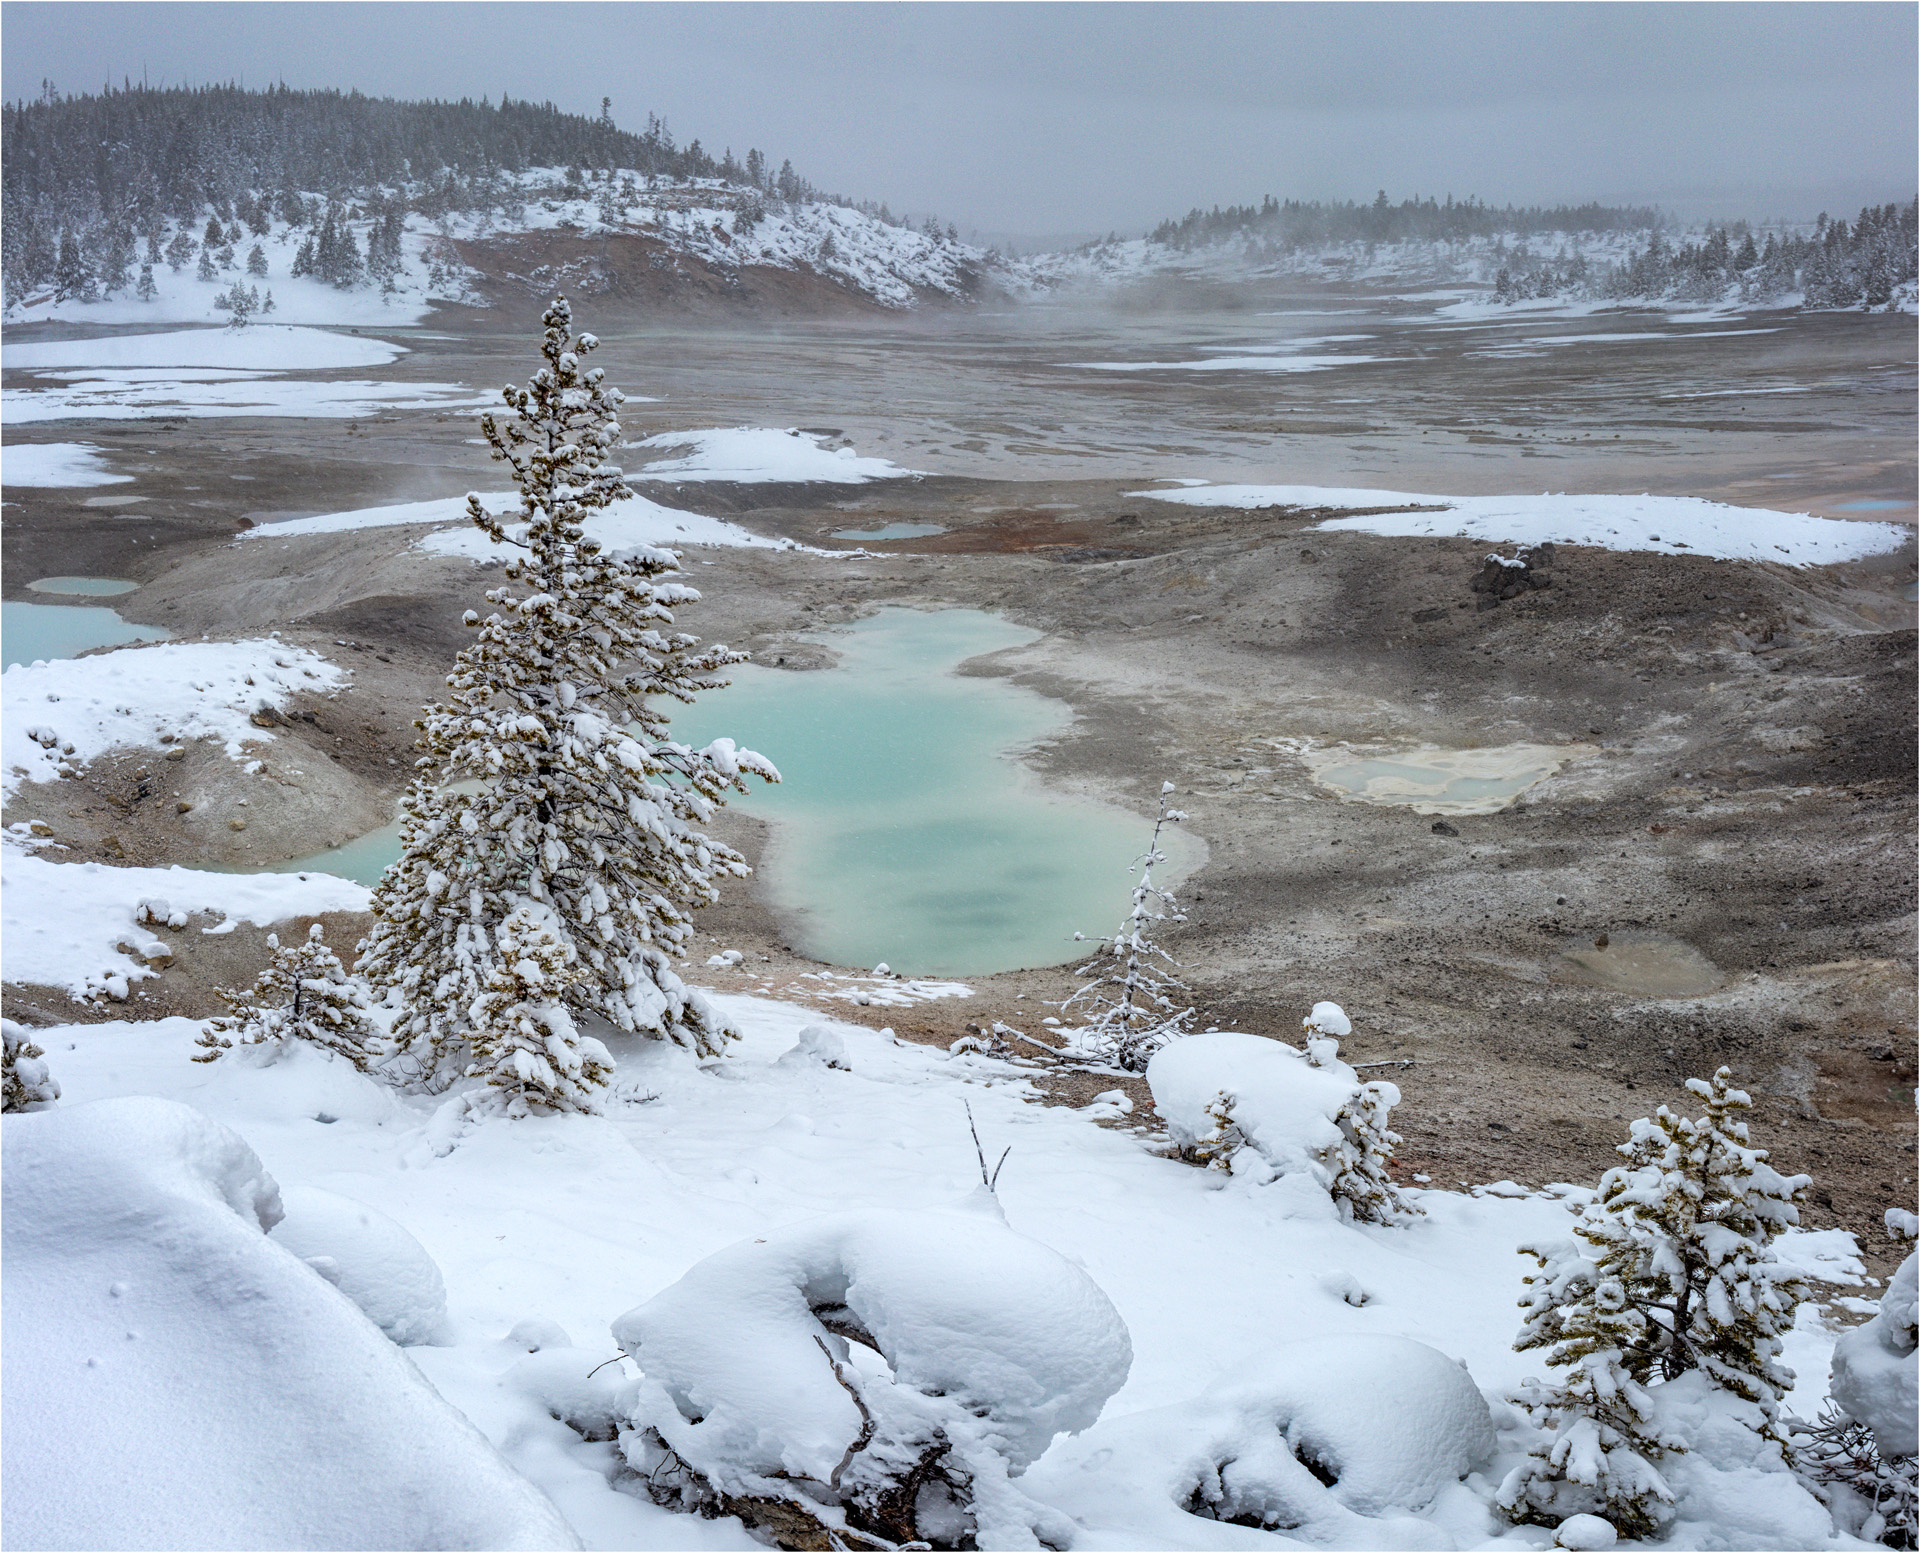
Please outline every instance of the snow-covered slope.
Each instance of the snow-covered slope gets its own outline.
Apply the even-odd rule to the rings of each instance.
[[[270,1296],[253,1317],[215,1280],[193,1284],[129,1223],[108,1224],[85,1189],[7,1216],[7,1229],[49,1249],[8,1263],[9,1412],[17,1354],[36,1388],[71,1363],[97,1419],[127,1417],[115,1386],[157,1427],[171,1401],[144,1389],[185,1351],[181,1321],[196,1312],[205,1329],[202,1437],[232,1438],[239,1388],[217,1383],[223,1364],[253,1377],[264,1315],[282,1355],[353,1354],[357,1389],[324,1481],[414,1423],[407,1460],[440,1457],[492,1504],[519,1503],[461,1429],[432,1421],[398,1379],[414,1364],[596,1548],[755,1548],[739,1521],[673,1514],[649,1501],[609,1425],[651,1406],[613,1336],[650,1338],[630,1312],[736,1262],[761,1281],[718,1283],[730,1301],[676,1309],[673,1356],[646,1369],[674,1384],[699,1357],[685,1328],[705,1320],[713,1366],[758,1384],[776,1357],[762,1328],[785,1321],[804,1338],[787,1358],[835,1430],[830,1465],[860,1426],[811,1341],[809,1309],[842,1297],[914,1384],[920,1363],[982,1351],[963,1379],[993,1385],[994,1409],[1045,1407],[1072,1386],[1022,1388],[1064,1366],[1056,1326],[1072,1315],[1082,1402],[1042,1426],[1068,1428],[1010,1488],[1073,1528],[1075,1548],[1286,1549],[1304,1537],[1229,1522],[1291,1503],[1317,1546],[1543,1548],[1547,1532],[1506,1528],[1489,1507],[1494,1486],[1531,1437],[1501,1396],[1539,1363],[1512,1351],[1525,1241],[1563,1235],[1582,1189],[1415,1193],[1426,1216],[1402,1229],[1342,1223],[1331,1203],[1168,1159],[1138,1136],[1094,1124],[1111,1109],[1037,1105],[1026,1072],[1009,1062],[898,1043],[885,1032],[824,1021],[818,1009],[714,993],[744,1039],[718,1063],[655,1042],[615,1040],[616,1092],[607,1115],[474,1122],[456,1098],[400,1095],[310,1048],[268,1063],[193,1064],[195,1021],[72,1025],[33,1032],[73,1113],[7,1119],[45,1133],[109,1112],[86,1102],[142,1095],[144,1164],[98,1140],[60,1146],[96,1182],[164,1204]],[[435,1345],[390,1349],[324,1279],[299,1267],[150,1140],[207,1139],[195,1161],[245,1160],[248,1145],[278,1186],[314,1188],[372,1205],[421,1246],[444,1277],[448,1320]],[[1691,1453],[1678,1547],[1842,1547],[1819,1506],[1784,1473],[1746,1463],[1738,1430]],[[935,1226],[980,1186],[965,1101],[989,1150],[1014,1146],[998,1185],[998,1209],[1048,1291],[1021,1350],[1000,1327],[1009,1305],[978,1263],[968,1285],[886,1232],[896,1222]],[[238,1495],[256,1545],[292,1545],[269,1518],[307,1501],[282,1490],[277,1432],[178,1479],[115,1483],[149,1520],[144,1546],[181,1545],[204,1529],[196,1485]],[[1822,1397],[1833,1333],[1810,1305],[1787,1344],[1803,1414]],[[422,1546],[354,1501],[323,1512],[305,1541]],[[1781,1251],[1820,1254],[1823,1277],[1861,1282],[1844,1235],[1786,1236]],[[28,1546],[16,1505],[47,1506],[37,1525],[96,1546],[43,1490],[7,1500],[9,1542]],[[268,1385],[276,1431],[309,1404],[298,1367]],[[79,1469],[9,1447],[9,1468],[64,1486]],[[1294,1453],[1344,1464],[1333,1488],[1301,1469]],[[255,1469],[257,1505],[232,1483],[229,1466]],[[864,1292],[832,1281],[866,1272],[892,1280]],[[100,1261],[108,1233],[133,1278]],[[77,1259],[65,1270],[51,1252],[64,1234]],[[70,1421],[74,1403],[55,1397],[48,1416]],[[369,1468],[382,1485],[407,1461]]]
[[[569,184],[562,168],[533,168],[497,189],[499,204],[487,210],[406,215],[397,270],[386,285],[364,273],[346,290],[314,275],[294,276],[295,258],[314,231],[273,216],[262,230],[243,230],[215,262],[213,279],[200,279],[197,246],[178,268],[153,262],[154,298],[137,296],[141,257],[137,253],[126,285],[91,301],[59,296],[50,289],[8,299],[7,324],[49,321],[150,324],[225,321],[232,313],[219,303],[237,283],[274,305],[256,316],[278,323],[373,327],[418,321],[435,301],[484,305],[499,287],[591,295],[696,272],[725,288],[750,271],[779,272],[892,309],[935,298],[964,299],[978,291],[990,261],[982,250],[848,206],[782,200],[717,179],[655,179],[620,169],[599,180]],[[368,205],[351,205],[342,212],[362,256],[379,221]],[[181,234],[197,243],[204,235],[205,211],[193,221],[169,225],[159,241],[162,252]],[[249,272],[248,255],[258,244],[265,273]]]

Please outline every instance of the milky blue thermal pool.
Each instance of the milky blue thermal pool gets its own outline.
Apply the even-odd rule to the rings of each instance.
[[[6,667],[60,658],[70,658],[92,648],[166,639],[170,633],[160,628],[134,625],[121,619],[113,609],[103,606],[55,605],[24,601],[7,601],[0,605],[0,655]],[[79,581],[84,579],[57,579],[61,581]]]
[[[1128,864],[1146,847],[1151,816],[1049,795],[1008,753],[1058,733],[1072,720],[1067,705],[1001,679],[954,674],[964,659],[1033,641],[1037,634],[981,612],[890,610],[823,639],[842,655],[836,668],[799,672],[748,665],[734,671],[733,686],[675,714],[675,734],[697,746],[723,734],[770,757],[786,780],[733,802],[775,826],[762,886],[807,952],[840,965],[885,963],[903,974],[975,975],[1075,959],[1071,933],[1110,934],[1124,915],[1131,886]],[[1199,846],[1176,831],[1165,879],[1198,859]]]
[[[900,540],[925,537],[945,532],[945,527],[939,524],[894,522],[875,529],[845,529],[834,531],[831,537],[842,540],[860,542],[874,542]]]

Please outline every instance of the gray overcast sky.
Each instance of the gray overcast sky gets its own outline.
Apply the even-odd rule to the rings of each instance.
[[[738,4],[106,4],[0,3],[0,68],[8,101],[36,94],[44,77],[66,92],[133,80],[353,87],[374,95],[545,99],[590,114],[605,94],[627,128],[658,111],[682,139],[788,157],[817,185],[1003,236],[1135,231],[1196,205],[1279,198],[1471,193],[1493,201],[1656,201],[1683,215],[1804,216],[1915,195],[1919,7],[1903,4],[1350,4],[1130,5]]]

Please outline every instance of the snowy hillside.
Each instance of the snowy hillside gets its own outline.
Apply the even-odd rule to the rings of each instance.
[[[1098,243],[1067,252],[1035,255],[1014,261],[1011,269],[1020,282],[1033,289],[1126,284],[1161,278],[1191,281],[1240,282],[1281,279],[1405,286],[1492,285],[1517,245],[1498,237],[1475,237],[1456,242],[1427,240],[1387,243],[1351,241],[1309,246],[1280,245],[1249,237],[1197,245],[1178,245],[1145,237]],[[1550,234],[1517,246],[1539,261],[1569,262],[1582,257],[1592,266],[1625,262],[1639,233],[1581,236]]]
[[[248,218],[202,210],[190,220],[166,219],[121,258],[79,250],[69,272],[28,291],[10,281],[4,321],[146,324],[230,321],[236,296],[250,316],[272,322],[364,326],[418,321],[436,301],[486,306],[493,287],[587,295],[616,290],[623,275],[692,270],[726,283],[752,270],[786,272],[889,309],[909,308],[929,299],[965,300],[980,291],[988,272],[988,255],[943,233],[897,224],[860,208],[821,201],[787,201],[719,178],[650,177],[630,169],[585,178],[561,168],[535,168],[496,183],[485,206],[430,217],[405,208],[402,190],[385,190],[336,206],[314,193],[242,201]],[[526,256],[528,238],[568,239],[567,251]]]
[[[1036,292],[1065,287],[1114,286],[1169,279],[1191,282],[1242,283],[1288,279],[1377,286],[1490,288],[1487,304],[1507,307],[1549,298],[1563,304],[1677,301],[1915,312],[1916,308],[1916,209],[1913,205],[1864,210],[1852,228],[1843,220],[1752,231],[1743,222],[1727,227],[1475,235],[1453,239],[1279,241],[1251,230],[1173,242],[1158,234],[1021,259],[1011,266],[1011,286]]]

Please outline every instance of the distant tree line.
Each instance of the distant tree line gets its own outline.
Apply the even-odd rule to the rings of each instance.
[[[1920,201],[1863,208],[1853,223],[1820,214],[1810,233],[1770,232],[1762,244],[1745,222],[1713,227],[1698,241],[1673,242],[1657,229],[1621,263],[1594,270],[1583,256],[1545,257],[1534,255],[1525,243],[1499,253],[1494,295],[1504,302],[1573,295],[1612,300],[1716,300],[1732,296],[1755,302],[1801,293],[1805,306],[1816,308],[1889,307],[1901,285],[1920,279]]]
[[[784,159],[778,167],[756,147],[739,160],[729,147],[717,159],[696,139],[682,147],[656,115],[639,134],[618,128],[605,98],[597,118],[563,112],[547,102],[397,101],[353,92],[226,86],[152,88],[127,85],[66,97],[47,83],[38,97],[0,107],[0,263],[8,296],[51,285],[67,296],[99,295],[135,286],[134,269],[166,263],[177,271],[200,254],[202,270],[232,267],[232,243],[266,235],[275,220],[312,232],[299,268],[347,286],[396,268],[397,219],[407,213],[497,212],[510,221],[525,208],[518,176],[531,168],[565,169],[561,194],[622,209],[640,197],[630,177],[722,180],[751,224],[763,215],[766,202],[855,204],[817,189]],[[374,220],[381,251],[356,252],[347,220]],[[856,208],[890,224],[900,224],[884,206],[861,202]],[[194,243],[203,221],[219,240]]]
[[[1659,211],[1646,207],[1610,207],[1592,203],[1576,206],[1493,207],[1473,198],[1461,201],[1413,198],[1392,204],[1383,189],[1371,203],[1280,200],[1268,195],[1260,205],[1196,208],[1179,221],[1165,220],[1148,235],[1153,242],[1185,250],[1235,240],[1251,240],[1282,249],[1317,248],[1343,243],[1459,242],[1499,236],[1594,235],[1657,229],[1662,224]]]

